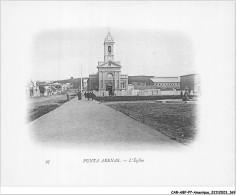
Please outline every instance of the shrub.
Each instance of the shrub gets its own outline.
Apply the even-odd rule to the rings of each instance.
[[[155,100],[172,99],[178,99],[182,98],[178,95],[179,96],[173,95],[164,95],[162,96],[109,96],[111,97],[105,96],[101,97],[101,96],[93,98],[96,100],[99,101],[134,101],[151,100]]]

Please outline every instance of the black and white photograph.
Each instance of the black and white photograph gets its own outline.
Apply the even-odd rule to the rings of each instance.
[[[15,193],[102,194],[223,194],[235,194],[235,1],[209,1],[1,1],[1,194]]]

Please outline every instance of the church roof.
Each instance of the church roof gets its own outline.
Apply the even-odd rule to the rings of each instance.
[[[110,68],[114,67],[118,68],[116,67],[123,67],[117,63],[113,61],[108,61],[108,62],[101,64],[98,65],[98,69],[100,67],[105,67],[103,68],[107,67],[111,67]]]
[[[110,33],[110,31],[108,31],[108,33],[106,37],[105,38],[104,42],[114,42],[114,41]]]

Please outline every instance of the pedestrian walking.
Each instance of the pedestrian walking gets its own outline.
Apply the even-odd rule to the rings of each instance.
[[[66,93],[67,101],[71,100],[70,99],[70,97],[68,92]]]
[[[78,91],[77,96],[78,96],[78,100],[81,100],[81,95],[82,97],[81,91]]]
[[[90,92],[88,92],[87,97],[87,98],[89,101],[91,97]]]

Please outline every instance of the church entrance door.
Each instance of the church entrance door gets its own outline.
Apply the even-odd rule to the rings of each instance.
[[[111,96],[113,91],[112,86],[108,85],[106,87],[106,91],[108,91],[109,95],[110,96]]]

